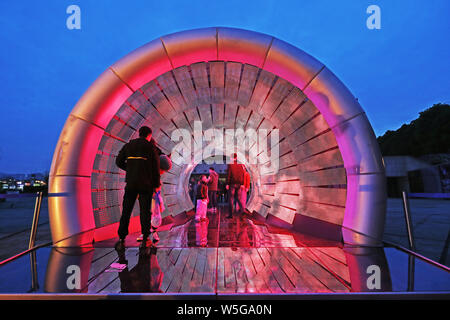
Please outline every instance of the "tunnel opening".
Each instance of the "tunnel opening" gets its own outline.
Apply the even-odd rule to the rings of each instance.
[[[208,158],[195,166],[189,178],[189,185],[187,186],[189,194],[189,197],[195,207],[196,192],[195,188],[198,184],[202,176],[204,175],[208,178],[212,175],[210,169],[213,169],[218,175],[218,180],[217,187],[212,188],[216,193],[216,202],[218,206],[228,208],[229,198],[227,187],[227,175],[228,171],[227,164],[231,162],[231,158],[223,155],[223,160],[216,164],[212,158]],[[245,171],[248,175],[248,180],[243,187],[246,188],[245,195],[245,209],[252,195],[252,180],[249,171],[245,165],[243,165]],[[211,183],[208,179],[208,191],[211,189]],[[211,208],[211,198],[208,204],[208,208]],[[234,205],[236,208],[236,200]]]
[[[100,142],[92,173],[92,197],[96,227],[119,221],[124,173],[115,166],[115,158],[120,148],[131,139],[136,138],[138,128],[144,124],[152,127],[157,145],[164,153],[173,155],[181,142],[173,140],[173,133],[185,129],[191,138],[195,135],[194,123],[201,122],[203,136],[208,129],[219,130],[227,141],[227,130],[262,131],[269,141],[269,135],[277,129],[280,138],[267,149],[266,160],[246,165],[254,178],[255,201],[250,201],[249,210],[254,211],[266,218],[269,214],[287,225],[292,224],[296,213],[318,218],[341,226],[346,200],[346,175],[343,162],[333,134],[323,117],[310,100],[297,88],[285,80],[257,67],[234,62],[217,61],[184,66],[164,74],[132,94],[113,117],[106,128]],[[196,137],[184,145],[191,144],[190,157],[182,163],[175,162],[172,169],[162,177],[164,199],[168,205],[166,214],[173,216],[193,208],[186,189],[190,175],[194,171]],[[276,148],[279,157],[277,170],[261,173],[262,163],[269,161],[267,156]],[[239,145],[235,136],[234,145],[230,150],[223,149],[222,152],[240,151],[245,161],[249,162],[250,144],[255,142],[244,139],[248,143]],[[199,96],[188,105],[189,96],[194,92],[193,83],[199,92],[202,81],[211,93],[207,100],[199,101]],[[239,100],[237,95],[239,88],[247,90],[247,101]],[[232,97],[225,83],[234,81],[235,93]],[[196,77],[196,70],[203,70],[203,75]],[[203,141],[201,143],[204,150],[209,142]],[[192,92],[185,89],[189,81]],[[177,79],[176,75],[182,73],[184,76]],[[257,158],[262,154],[255,151]],[[247,80],[253,74],[253,81]]]
[[[220,150],[225,157],[235,152],[240,154],[252,178],[252,192],[249,198],[247,209],[265,221],[282,227],[336,234],[349,243],[376,244],[380,239],[385,207],[384,170],[373,132],[359,104],[340,81],[318,61],[300,50],[269,36],[241,30],[224,28],[209,28],[179,33],[158,39],[132,53],[109,68],[86,93],[69,116],[57,146],[50,175],[50,187],[53,192],[69,192],[71,196],[64,199],[51,199],[52,232],[55,242],[88,241],[84,236],[65,241],[69,236],[107,229],[110,236],[114,237],[114,226],[120,217],[125,175],[115,165],[116,154],[126,142],[137,137],[137,131],[142,124],[151,127],[158,147],[174,160],[172,169],[162,176],[162,192],[166,207],[162,217],[176,217],[192,210],[193,205],[187,188],[192,171],[205,158],[204,149]],[[211,136],[220,143],[211,147]]]

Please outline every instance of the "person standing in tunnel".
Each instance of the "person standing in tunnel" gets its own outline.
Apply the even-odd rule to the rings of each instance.
[[[197,194],[196,198],[198,199],[197,202],[195,217],[196,222],[202,222],[206,220],[207,209],[208,201],[209,203],[208,192],[207,179],[205,175],[201,175],[199,182],[199,186],[197,190]]]
[[[250,186],[250,175],[244,168],[244,182],[243,186],[241,186],[239,194],[240,202],[243,206],[241,209],[241,211],[245,213],[246,212],[247,194],[249,190]]]
[[[242,212],[243,208],[244,208],[241,202],[240,198],[241,188],[243,188],[244,183],[244,179],[245,169],[243,164],[237,164],[237,155],[235,152],[233,155],[233,163],[227,165],[227,177],[226,184],[227,182],[226,189],[228,190],[229,212],[227,218],[232,218],[233,213],[234,209],[234,203],[236,200],[239,207],[239,212]]]
[[[207,181],[208,183],[208,192],[210,203],[210,207],[212,211],[216,212],[217,210],[217,200],[218,184],[219,176],[217,172],[215,171],[213,167],[209,167],[209,176]]]
[[[132,140],[123,146],[116,159],[116,165],[121,169],[126,171],[126,180],[125,192],[123,200],[123,205],[118,232],[119,240],[114,247],[118,250],[123,250],[125,246],[125,239],[128,234],[129,223],[131,215],[136,200],[139,196],[140,216],[140,220],[143,237],[142,245],[145,246],[150,232],[151,217],[150,208],[152,196],[154,192],[160,190],[160,167],[158,151],[156,145],[152,139],[152,129],[146,126],[139,128],[139,138]]]

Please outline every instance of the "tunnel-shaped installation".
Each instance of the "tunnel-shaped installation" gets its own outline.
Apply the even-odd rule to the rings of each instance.
[[[244,30],[225,28],[207,28],[172,34],[153,41],[127,55],[105,71],[86,92],[74,108],[65,125],[57,145],[50,174],[50,192],[67,193],[66,197],[51,198],[49,207],[53,242],[61,246],[91,242],[94,237],[114,237],[120,216],[125,174],[116,167],[115,158],[121,147],[129,140],[137,137],[137,131],[142,124],[152,127],[155,140],[164,153],[171,154],[178,142],[173,139],[174,131],[187,130],[192,139],[189,161],[174,164],[171,170],[162,176],[162,191],[166,204],[165,216],[181,214],[193,208],[187,189],[190,174],[198,162],[199,155],[209,143],[205,137],[207,129],[219,131],[225,141],[229,129],[263,132],[268,141],[277,134],[276,142],[271,144],[266,153],[257,153],[257,157],[278,153],[278,168],[262,171],[269,166],[263,161],[248,163],[248,156],[238,152],[239,160],[248,166],[254,189],[248,203],[248,210],[278,225],[298,228],[315,226],[322,233],[338,228],[347,244],[378,245],[383,230],[386,198],[384,169],[374,133],[361,107],[345,86],[322,64],[301,50],[273,37]],[[199,123],[204,133],[199,136],[193,131]],[[226,148],[221,151],[229,157],[234,149]]]

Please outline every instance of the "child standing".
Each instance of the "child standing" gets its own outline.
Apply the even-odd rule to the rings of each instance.
[[[200,180],[200,184],[197,189],[197,197],[196,195],[197,202],[197,206],[196,210],[195,219],[197,221],[205,221],[206,219],[207,208],[208,200],[208,194],[207,179],[205,175],[202,175]]]

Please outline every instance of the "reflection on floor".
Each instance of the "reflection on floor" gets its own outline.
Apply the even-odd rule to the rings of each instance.
[[[138,248],[131,248],[126,251],[125,259],[118,259],[116,252],[111,252],[95,262],[91,267],[91,273],[87,286],[81,291],[91,293],[140,292],[165,292],[169,293],[188,292],[255,293],[314,292],[346,292],[350,291],[348,270],[344,262],[334,260],[334,272],[314,260],[313,256],[304,248],[194,248],[171,248],[147,249],[147,253],[139,252]],[[115,261],[125,263],[129,266],[121,272],[112,272],[108,267]],[[316,252],[326,256],[323,252],[326,248],[316,249]]]
[[[228,220],[220,207],[218,213],[209,212],[207,221],[197,222],[193,219],[159,233],[161,239],[155,247],[139,250],[135,235],[129,236],[127,240],[128,249],[122,257],[118,257],[115,251],[105,255],[91,266],[92,274],[84,291],[89,293],[106,292],[164,292],[168,293],[183,292],[262,293],[305,292],[346,292],[350,290],[350,279],[345,257],[339,244],[277,229],[278,233],[273,233],[273,228],[254,221],[247,216],[238,215]],[[120,272],[110,272],[104,268],[116,261],[120,263],[127,262],[128,267]],[[115,238],[95,244],[97,249],[113,246]],[[307,247],[305,243],[313,244],[320,247]],[[142,287],[144,281],[146,288]]]
[[[0,268],[0,293],[44,292],[55,293],[74,292],[110,294],[129,292],[186,293],[226,294],[235,293],[340,293],[370,291],[450,291],[450,273],[394,248],[343,248],[342,244],[311,237],[286,230],[274,228],[258,222],[247,216],[238,216],[226,220],[226,213],[220,211],[216,213],[209,212],[207,221],[197,222],[192,219],[159,232],[161,241],[142,250],[136,240],[138,234],[128,235],[125,252],[118,252],[113,249],[116,238],[96,243],[92,247],[76,248],[43,248],[28,257],[24,256]],[[380,277],[375,281],[370,281],[367,267],[377,265],[381,269]],[[69,268],[74,265],[80,268],[80,279],[71,286]],[[30,275],[30,261],[33,271]]]

